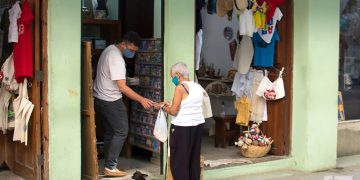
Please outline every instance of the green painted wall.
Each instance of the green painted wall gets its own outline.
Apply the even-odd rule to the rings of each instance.
[[[294,51],[293,102],[292,125],[292,155],[295,159],[295,168],[308,171],[320,170],[335,167],[336,163],[337,123],[337,102],[338,80],[339,23],[339,1],[317,0],[295,0],[294,7]]]
[[[164,6],[165,6],[164,33],[164,99],[170,101],[171,101],[173,96],[175,86],[172,84],[170,74],[170,67],[177,62],[181,61],[187,64],[189,69],[194,69],[194,54],[195,12],[195,2],[192,0],[166,0]],[[167,148],[164,144],[165,155],[167,155]],[[191,79],[193,79],[194,74],[191,70]],[[166,158],[163,159],[166,161]]]
[[[81,167],[81,156],[80,99],[80,87],[81,83],[80,78],[80,27],[81,29],[80,13],[81,1],[67,0],[48,0],[48,7],[48,69],[49,67],[48,79],[49,125],[49,179],[56,180],[76,180],[80,179]]]

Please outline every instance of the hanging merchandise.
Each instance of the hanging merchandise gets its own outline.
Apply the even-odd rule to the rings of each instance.
[[[217,0],[216,7],[216,13],[219,17],[223,17],[228,14],[228,12],[232,10],[233,8],[233,0]]]
[[[274,15],[273,13],[273,18],[272,18],[268,21],[267,22],[266,29],[258,29],[258,33],[266,43],[271,43],[271,40],[274,34],[277,22],[278,21],[280,21],[283,15],[279,8],[276,8]]]
[[[252,78],[253,76],[252,82],[251,95],[252,93],[251,100],[252,110],[250,120],[256,123],[260,123],[265,120],[267,120],[267,115],[265,118],[264,114],[266,106],[266,101],[265,99],[261,97],[256,95],[256,92],[258,88],[260,83],[264,76],[263,71],[251,70],[250,73],[253,73]],[[267,73],[266,71],[265,74]]]
[[[241,98],[242,96],[246,96],[251,97],[251,93],[252,77],[253,73],[241,74],[238,72],[236,72],[231,89],[231,90],[234,96],[235,95],[237,100]]]
[[[196,55],[196,70],[199,70],[200,66],[201,53],[202,49],[203,39],[203,32],[201,28],[197,33],[196,36],[196,42],[195,40],[196,45],[195,49]]]
[[[202,23],[201,9],[203,8],[205,4],[204,0],[196,0],[196,29],[195,33],[198,33],[200,29],[202,29],[203,24]]]
[[[245,9],[243,15],[242,13],[239,17],[239,31],[240,35],[245,35],[251,37],[253,36],[254,32],[256,32],[255,24],[253,16],[253,11],[251,10]]]
[[[238,66],[237,68],[239,73],[244,74],[246,74],[249,70],[254,54],[254,49],[251,38],[248,36],[243,36],[242,40],[239,46],[239,49],[237,50]]]
[[[268,9],[267,8],[266,17],[266,22],[269,22],[274,15],[275,12],[276,14],[276,8],[280,5],[285,4],[285,0],[258,0],[259,4],[262,1],[266,1]]]
[[[266,100],[277,100],[283,98],[285,95],[284,85],[283,81],[282,76],[284,69],[285,68],[282,68],[277,79],[273,82],[270,81],[267,75],[263,78],[256,92],[257,95],[264,98]]]
[[[209,118],[213,116],[212,111],[210,98],[206,91],[203,88],[203,99],[202,108],[203,112],[202,113],[204,117],[205,118]]]
[[[2,84],[2,88],[3,88],[9,91],[16,91],[18,88],[18,84],[15,79],[14,74],[15,73],[14,68],[14,63],[13,54],[11,54],[6,60],[4,63],[1,68]]]
[[[272,39],[270,44],[265,42],[258,33],[254,33],[254,35],[252,39],[254,46],[254,59],[253,66],[260,67],[272,67],[274,64],[274,58],[275,46],[276,42],[280,40],[277,30],[276,28]]]
[[[215,14],[216,12],[216,10],[217,0],[208,0],[207,5],[207,13],[211,15],[211,14]]]
[[[248,126],[250,118],[251,112],[251,104],[250,99],[246,96],[242,96],[240,99],[234,102],[235,109],[237,110],[236,122],[235,123],[239,125],[246,126]]]
[[[254,11],[254,15],[255,27],[258,28],[265,29],[266,27],[266,14],[265,14],[267,10],[266,2],[261,3],[263,4],[258,4],[258,2],[256,1],[254,1],[254,4],[252,8],[252,11]]]
[[[248,0],[234,0],[234,7],[236,8],[234,8],[237,14],[239,15],[243,14],[244,11],[248,5]]]
[[[237,43],[235,39],[233,41],[229,42],[228,46],[229,46],[231,60],[232,60],[233,62],[234,58],[237,48]]]
[[[0,66],[2,66],[2,65],[8,57],[12,54],[13,48],[13,43],[9,43],[8,38],[10,22],[9,17],[9,9],[5,9],[2,15],[1,20],[0,28],[1,28],[3,34],[2,45],[2,50]]]
[[[33,57],[32,36],[31,23],[34,19],[33,15],[30,8],[29,1],[25,0],[22,5],[22,11],[20,19],[18,20],[18,24],[19,36],[18,43],[16,43],[15,42],[13,51],[14,55],[15,75],[15,79],[16,79],[18,83],[23,81],[25,77],[32,77],[33,75]]]
[[[28,125],[32,111],[33,111],[34,106],[30,100],[29,99],[27,89],[27,80],[26,77],[20,85],[19,83],[19,93],[18,97],[14,99],[13,104],[14,111],[15,115],[15,125],[14,130],[13,141],[16,141],[25,142],[25,145],[27,145],[28,135]]]
[[[225,27],[223,33],[225,39],[227,40],[231,40],[233,37],[233,33],[234,35],[233,29],[230,27]]]
[[[9,9],[9,17],[10,23],[9,28],[8,41],[9,43],[14,42],[18,42],[18,19],[19,19],[22,12],[21,9],[20,5],[20,1],[16,1],[13,5],[11,9]]]
[[[4,88],[2,86],[0,89],[0,123],[0,127],[4,134],[5,134],[8,128],[8,110],[9,102],[11,98],[11,93]]]

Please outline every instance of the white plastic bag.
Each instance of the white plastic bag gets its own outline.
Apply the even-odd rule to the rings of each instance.
[[[153,133],[154,135],[159,141],[164,142],[167,140],[168,136],[167,124],[166,119],[165,113],[161,108],[158,113],[154,128]]]

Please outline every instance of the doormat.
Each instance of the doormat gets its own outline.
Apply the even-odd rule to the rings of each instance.
[[[210,167],[215,167],[223,165],[232,164],[239,164],[248,163],[252,163],[252,161],[245,159],[220,159],[218,160],[206,160],[204,161],[204,165]]]

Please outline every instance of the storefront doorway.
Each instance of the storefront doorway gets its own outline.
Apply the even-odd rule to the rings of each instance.
[[[238,16],[235,11],[230,15],[225,15],[221,18],[216,12],[212,12],[212,6],[205,0],[205,5],[201,8],[202,28],[202,49],[200,59],[200,65],[197,73],[199,82],[203,87],[212,91],[211,101],[214,115],[219,117],[223,113],[230,116],[234,119],[237,113],[234,107],[235,98],[231,93],[231,88],[234,82],[232,70],[234,69],[233,65],[236,57],[230,57],[235,55],[236,46],[231,50],[233,42],[239,46],[242,37],[238,38],[237,33],[239,26]],[[283,77],[285,88],[285,98],[274,101],[267,101],[267,121],[262,122],[260,128],[266,135],[271,137],[274,141],[269,155],[275,157],[290,155],[290,147],[292,100],[293,40],[293,1],[291,0],[280,6],[279,7],[283,15],[281,20],[276,24],[280,39],[276,45],[274,56],[274,64],[270,67],[256,67],[253,62],[251,65],[255,70],[268,71],[270,80],[273,81],[277,78],[280,70],[284,67]],[[219,123],[214,123],[218,121],[210,118],[207,121],[203,138],[203,153],[206,160],[229,159],[243,158],[238,153],[237,149],[234,145],[234,138],[225,142],[228,146],[224,149],[218,146],[219,136],[238,137],[245,131],[249,129],[245,126],[237,127],[237,135],[229,131],[234,131],[235,123],[230,123],[223,133],[217,132]],[[216,83],[222,86],[226,86],[222,92],[217,92]],[[275,158],[265,158],[265,161],[270,160]],[[197,16],[196,20],[200,19]]]
[[[144,1],[138,0],[130,0],[126,1],[119,1],[108,4],[106,9],[93,11],[91,1],[84,1],[82,12],[82,90],[82,177],[86,179],[95,179],[103,177],[104,159],[104,146],[103,139],[104,129],[102,123],[103,117],[95,111],[92,86],[96,73],[97,62],[104,48],[110,45],[118,42],[123,34],[129,31],[134,31],[138,33],[142,39],[141,44],[138,51],[133,59],[125,59],[127,71],[127,82],[137,81],[136,85],[127,84],[136,92],[145,97],[154,101],[159,102],[163,100],[163,22],[163,1],[159,0]],[[136,103],[125,97],[123,99],[128,109],[129,125],[129,132],[127,140],[123,146],[121,155],[119,158],[118,168],[127,172],[128,174],[125,178],[130,178],[133,173],[137,170],[149,175],[158,175],[163,173],[163,152],[162,143],[153,137],[152,131],[156,117],[156,113],[154,109],[146,111],[137,102]],[[108,17],[100,17],[100,11],[107,11]],[[135,76],[137,79],[130,79]]]

